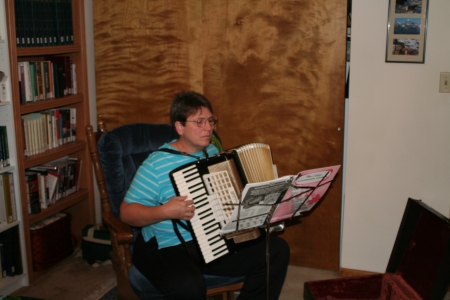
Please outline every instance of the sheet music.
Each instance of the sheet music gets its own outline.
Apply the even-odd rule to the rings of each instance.
[[[246,185],[242,193],[241,205],[236,205],[230,218],[225,226],[221,229],[221,234],[225,234],[241,230],[263,226],[269,214],[272,210],[273,206],[287,190],[292,180],[292,176],[284,176],[284,177],[268,181],[257,183],[251,183]]]
[[[321,200],[340,168],[340,164],[336,166],[333,166],[303,171],[296,175],[292,183],[293,184],[286,193],[281,202],[278,206],[271,219],[271,223],[276,222],[300,215],[302,213],[310,210]]]
[[[247,184],[243,190],[240,205],[236,205],[230,218],[221,231],[221,235],[251,228],[263,227],[269,215],[271,217],[270,223],[278,222],[293,217],[298,216],[303,212],[310,210],[321,200],[340,168],[340,165],[303,171],[294,176],[286,176],[276,179],[264,182]]]

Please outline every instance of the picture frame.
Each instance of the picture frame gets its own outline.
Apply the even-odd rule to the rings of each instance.
[[[409,63],[424,63],[425,59],[426,34],[427,26],[428,0],[389,0],[389,10],[387,28],[386,55],[386,62]]]

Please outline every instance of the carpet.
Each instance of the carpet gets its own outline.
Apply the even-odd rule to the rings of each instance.
[[[115,274],[111,264],[105,264],[97,267],[93,267],[86,261],[78,256],[67,258],[52,269],[46,271],[44,275],[40,277],[29,286],[20,289],[11,294],[14,296],[23,296],[39,298],[50,300],[97,300],[101,298],[117,285]]]
[[[114,287],[103,296],[98,300],[117,300],[117,292],[116,287]]]

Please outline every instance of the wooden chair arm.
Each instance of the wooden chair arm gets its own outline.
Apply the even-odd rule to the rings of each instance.
[[[117,238],[117,242],[119,245],[126,244],[132,244],[133,242],[133,235],[132,228],[128,225],[119,220],[119,219],[110,212],[103,212],[102,215],[103,220],[110,230],[112,230]]]

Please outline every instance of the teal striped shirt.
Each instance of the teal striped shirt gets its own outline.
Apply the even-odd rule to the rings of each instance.
[[[176,196],[175,191],[170,180],[169,173],[176,168],[196,160],[196,158],[190,156],[170,153],[159,151],[155,151],[147,158],[139,168],[124,199],[128,203],[137,203],[148,206],[156,206],[161,205],[167,202],[172,198]],[[149,241],[152,237],[156,237],[159,247],[162,248],[176,245],[181,243],[174,231],[172,221],[169,219],[143,227],[142,232],[145,241]],[[185,241],[193,240],[190,232],[179,226],[180,233]],[[206,149],[209,157],[219,152],[214,145],[210,144]],[[197,157],[204,158],[203,151],[191,154]],[[176,149],[166,143],[160,148]]]

